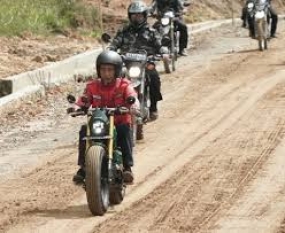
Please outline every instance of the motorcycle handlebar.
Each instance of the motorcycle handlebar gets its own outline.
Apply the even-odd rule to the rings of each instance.
[[[130,109],[126,107],[121,107],[111,108],[105,107],[107,108],[100,108],[105,110],[111,115],[121,115],[129,113],[131,113],[131,109]],[[86,111],[80,110],[80,109],[76,111],[69,113],[70,116],[74,117],[88,115],[92,115],[92,111],[93,111],[99,108],[91,108]]]
[[[155,54],[157,55],[152,55],[148,56],[148,62],[160,61],[163,57],[161,54]]]
[[[86,115],[86,112],[85,112],[81,110],[79,111],[75,111],[68,114],[73,117],[74,117]]]

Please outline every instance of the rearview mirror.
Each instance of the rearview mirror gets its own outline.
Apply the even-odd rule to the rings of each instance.
[[[76,99],[72,94],[68,94],[67,97],[67,101],[72,104],[76,102]]]
[[[107,33],[103,33],[101,36],[102,41],[106,43],[109,43],[111,40],[111,36]]]
[[[131,105],[132,104],[134,104],[136,100],[137,99],[133,96],[129,96],[128,98],[127,96],[126,102]]]
[[[185,7],[187,7],[191,5],[192,4],[188,2],[184,2],[183,5]]]

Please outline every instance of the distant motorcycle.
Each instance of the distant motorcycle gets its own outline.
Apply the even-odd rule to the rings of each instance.
[[[165,12],[158,15],[151,13],[153,17],[157,17],[157,21],[152,26],[161,34],[162,38],[162,44],[167,47],[169,55],[170,56],[163,59],[163,61],[166,74],[167,73],[171,73],[171,71],[175,71],[176,69],[176,65],[178,56],[179,44],[179,40],[180,34],[178,30],[177,26],[174,22],[179,19],[185,12],[183,11],[179,13],[175,12],[174,9],[170,8],[165,11]],[[186,1],[182,0],[183,7],[185,8],[190,6],[191,2]]]
[[[123,171],[123,161],[121,149],[115,145],[117,136],[116,128],[114,124],[114,115],[119,114],[125,114],[130,112],[129,108],[119,106],[115,108],[91,108],[86,111],[73,111],[71,107],[68,112],[73,117],[87,115],[87,134],[84,140],[86,140],[85,167],[86,171],[86,175],[84,187],[86,194],[89,209],[93,215],[104,215],[110,204],[119,204],[124,200],[126,184],[124,184]],[[69,94],[68,99],[69,103],[75,103],[75,97]],[[129,97],[126,102],[130,104],[135,103],[135,97]]]
[[[175,22],[174,24],[175,18],[179,15],[175,15],[175,12],[171,9],[164,13],[162,17],[156,17],[158,18],[156,22],[155,22],[153,26],[161,35],[164,40],[167,38],[169,42],[168,43],[164,43],[168,49],[169,53],[169,58],[167,59],[163,59],[164,68],[166,73],[171,73],[171,71],[175,71],[176,69],[176,64],[178,55],[178,51],[179,45],[178,46],[179,38],[179,32],[175,26]]]
[[[249,27],[251,32],[255,32],[254,33],[255,38],[258,40],[258,47],[260,51],[262,51],[266,49],[268,49],[269,27],[269,20],[268,20],[270,17],[268,1],[264,0],[256,0],[254,1],[250,1],[247,3],[248,21]]]

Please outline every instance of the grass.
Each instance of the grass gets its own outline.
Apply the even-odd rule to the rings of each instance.
[[[89,29],[91,31],[96,31],[100,30],[99,25],[99,16],[98,11],[96,8],[89,6],[87,7],[82,4],[80,0],[0,0],[0,36],[9,36],[20,35],[24,32],[29,32],[43,34],[71,29],[76,29],[82,27]]]

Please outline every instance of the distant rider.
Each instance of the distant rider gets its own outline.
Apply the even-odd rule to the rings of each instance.
[[[251,2],[255,3],[257,1],[255,0],[246,0],[246,2],[243,8],[242,9],[242,13],[241,17],[243,24],[242,22],[242,27],[246,27],[248,21],[249,25],[249,27],[250,33],[253,38],[255,38],[254,23],[254,21],[252,20],[248,20],[247,6],[249,2]],[[272,38],[276,38],[276,33],[278,21],[278,16],[275,10],[272,6],[271,4],[271,0],[265,0],[268,1],[269,9],[269,13],[270,17],[268,21],[271,19],[271,23],[270,36]]]
[[[153,0],[150,10],[151,15],[155,13],[159,16],[157,17],[162,17],[164,13],[170,9],[173,9],[175,14],[179,15],[180,16],[175,19],[175,25],[180,32],[179,45],[179,50],[178,54],[182,56],[187,56],[186,47],[187,49],[188,43],[188,30],[187,25],[183,22],[183,18],[182,16],[184,12],[184,1],[182,0]]]

